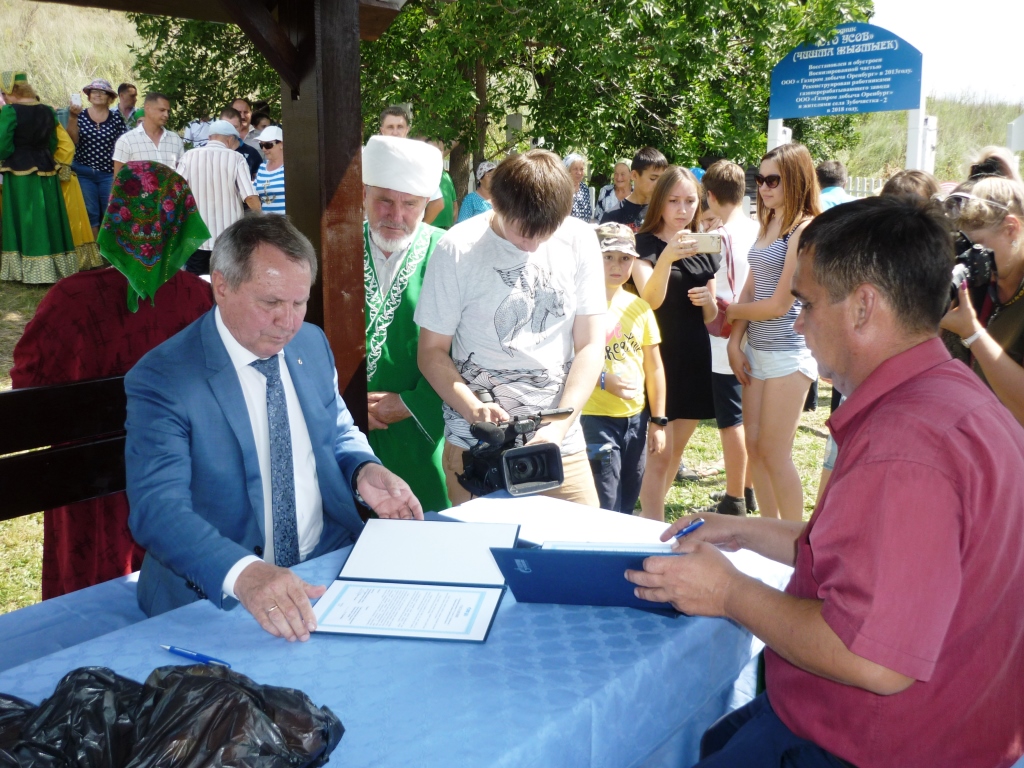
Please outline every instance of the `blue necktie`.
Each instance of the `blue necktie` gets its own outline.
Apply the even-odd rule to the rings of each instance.
[[[292,449],[286,400],[280,372],[278,355],[269,358],[256,360],[249,364],[265,376],[267,385],[267,408],[269,425],[273,537],[275,563],[282,567],[291,567],[299,562],[295,493]]]

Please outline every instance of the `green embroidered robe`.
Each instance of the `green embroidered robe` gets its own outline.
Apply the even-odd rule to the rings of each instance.
[[[401,477],[409,484],[425,511],[438,511],[449,507],[441,460],[444,429],[441,399],[420,372],[417,364],[418,328],[413,318],[429,256],[444,231],[423,223],[418,228],[389,290],[382,295],[371,254],[368,224],[364,222],[364,277],[368,391],[397,392],[413,417],[389,425],[386,430],[369,430],[369,443],[386,467]]]

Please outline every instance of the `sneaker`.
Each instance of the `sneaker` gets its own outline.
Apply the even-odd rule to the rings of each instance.
[[[753,488],[747,487],[744,490],[744,499],[747,513],[756,512],[758,508],[757,506]],[[711,492],[710,496],[711,500],[717,502],[726,497],[725,490]]]
[[[721,514],[737,516],[747,516],[747,510],[744,500],[737,497],[733,497],[723,494],[721,499],[717,503],[703,507],[689,510],[689,514]]]
[[[686,467],[684,463],[681,463],[677,471],[675,479],[678,482],[697,482],[700,478],[697,472]]]

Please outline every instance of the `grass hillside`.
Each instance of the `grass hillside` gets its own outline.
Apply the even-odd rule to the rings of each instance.
[[[1014,105],[986,102],[967,95],[959,98],[927,99],[927,114],[938,117],[938,138],[935,173],[940,180],[964,180],[975,153],[986,145],[1005,145],[1007,136],[1007,124],[1024,114],[1024,103]],[[858,130],[860,143],[850,152],[847,164],[850,176],[887,178],[904,166],[906,156],[907,112],[881,112],[863,115]]]
[[[25,70],[41,100],[55,107],[67,106],[70,93],[76,92],[97,77],[109,80],[115,89],[120,82],[133,81],[133,58],[128,46],[138,41],[134,26],[127,19],[124,13],[23,0],[0,0],[0,68]]]

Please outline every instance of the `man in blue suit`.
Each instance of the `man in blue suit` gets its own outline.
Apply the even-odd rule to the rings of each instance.
[[[406,483],[381,465],[341,399],[333,356],[321,329],[302,322],[318,264],[311,243],[285,217],[249,216],[235,223],[218,238],[210,265],[216,308],[146,355],[124,378],[128,400],[126,462],[131,531],[147,552],[138,583],[138,604],[151,616],[205,597],[224,609],[240,602],[270,634],[305,641],[316,625],[309,599],[322,595],[325,587],[306,584],[289,569],[296,563],[352,543],[363,527],[355,499],[371,507],[380,517],[422,519],[422,508]]]

